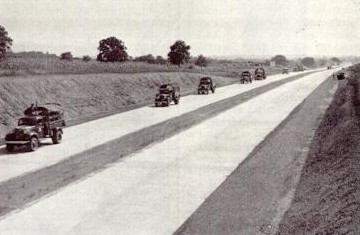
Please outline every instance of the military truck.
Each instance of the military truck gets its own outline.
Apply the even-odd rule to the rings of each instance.
[[[240,78],[240,82],[241,84],[248,83],[252,83],[252,76],[250,72],[251,71],[243,71]]]
[[[171,102],[174,102],[176,104],[178,104],[180,100],[180,87],[172,84],[165,84],[160,86],[159,91],[156,95],[155,100],[155,105],[156,107],[163,106],[169,106]]]
[[[289,68],[283,68],[282,73],[283,74],[289,74]]]
[[[305,68],[301,65],[296,65],[296,67],[294,67],[293,72],[301,72],[305,70]]]
[[[62,139],[63,129],[65,122],[63,117],[63,113],[59,104],[53,103],[48,103],[40,106],[34,105],[24,111],[25,116],[20,118],[18,121],[18,126],[5,136],[6,149],[10,152],[14,151],[16,147],[26,146],[31,151],[37,150],[40,144],[40,141],[46,138],[51,138],[54,145],[60,143]]]
[[[200,80],[198,87],[198,94],[209,94],[209,90],[210,91],[213,93],[215,93],[216,85],[214,81],[209,77],[202,77]]]
[[[264,69],[262,68],[257,68],[254,73],[255,75],[255,80],[262,80],[266,79],[266,73]]]

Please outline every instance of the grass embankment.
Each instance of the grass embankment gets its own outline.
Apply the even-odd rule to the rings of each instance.
[[[333,101],[329,107],[314,137],[308,158],[302,171],[301,177],[291,206],[280,223],[278,234],[360,234],[360,156],[360,64],[347,69],[351,77],[348,81],[341,81]]]
[[[191,73],[148,73],[146,74],[105,74],[71,75],[35,76],[21,77],[6,77],[0,78],[0,137],[4,137],[7,131],[15,126],[18,118],[23,115],[23,110],[31,104],[37,101],[39,104],[49,102],[55,102],[59,103],[63,106],[67,120],[85,119],[94,115],[108,113],[114,113],[125,108],[130,108],[148,102],[152,102],[159,86],[164,83],[177,83],[181,88],[182,94],[196,91],[199,80],[202,75]],[[219,77],[213,77],[219,86],[230,84],[238,79]]]

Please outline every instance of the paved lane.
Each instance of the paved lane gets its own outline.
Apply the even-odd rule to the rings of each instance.
[[[263,94],[177,135],[150,147],[128,158],[89,178],[65,188],[21,211],[10,214],[0,221],[0,234],[171,234],[178,228],[205,199],[266,136],[300,103],[323,81],[330,75],[333,71],[324,71],[284,85]]]

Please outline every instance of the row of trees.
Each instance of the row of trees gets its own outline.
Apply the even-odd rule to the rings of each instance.
[[[124,42],[120,40],[115,37],[108,37],[100,41],[98,47],[99,53],[97,56],[97,60],[101,62],[120,62],[124,61],[129,60],[129,56]],[[166,60],[162,57],[158,55],[155,59],[152,55],[141,56],[134,59],[137,61],[144,61],[150,63],[164,64],[168,61],[173,64],[180,66],[180,65],[188,62],[190,58],[190,51],[189,53],[191,47],[181,40],[177,40],[174,44],[170,46],[170,51],[168,54],[168,60]],[[11,51],[11,48],[13,40],[9,37],[8,33],[3,26],[0,25],[0,60],[4,58],[7,53]],[[61,60],[73,60],[74,58],[71,52],[65,52],[60,55]],[[206,58],[201,55],[196,62],[197,65],[202,66],[206,66]],[[92,60],[90,56],[84,56],[83,59],[84,61],[88,61]]]
[[[285,66],[289,63],[288,62],[287,58],[283,55],[276,55],[276,56],[271,59],[271,60],[275,62],[276,65],[280,65]],[[301,59],[300,63],[305,66],[308,67],[314,67],[316,66],[316,62],[314,58],[312,57],[305,57]],[[341,62],[341,60],[336,57],[332,57],[330,60],[331,63],[335,63],[337,64]],[[326,64],[326,61],[325,60],[321,60],[320,63],[321,67],[322,66]]]
[[[96,60],[103,62],[120,62],[124,61],[129,60],[129,56],[126,50],[127,50],[123,41],[118,39],[115,37],[110,37],[100,41],[98,49],[99,53]],[[180,65],[188,62],[190,58],[190,49],[191,47],[181,40],[177,40],[174,44],[170,46],[170,51],[168,54],[168,61],[173,64],[180,66]],[[137,61],[141,61],[149,63],[166,64],[167,60],[160,56],[155,57],[150,54],[138,57],[133,60]],[[206,58],[201,55],[198,59],[202,61],[207,59]],[[201,66],[206,66],[206,62],[197,63]]]
[[[129,56],[124,42],[114,37],[110,37],[100,40],[98,49],[99,53],[97,56],[97,60],[101,62],[120,62],[129,60]],[[190,58],[190,51],[191,47],[181,40],[177,40],[174,44],[170,46],[170,50],[167,60],[160,56],[155,57],[151,54],[137,57],[133,60],[157,64],[164,64],[168,61],[173,64],[180,66],[180,65],[188,62]],[[13,40],[9,37],[8,33],[3,26],[0,25],[0,59],[1,61],[10,50],[11,52],[11,47]],[[277,65],[286,66],[288,63],[287,58],[283,55],[277,55],[271,59]],[[309,67],[314,67],[316,64],[314,57],[305,57],[299,62],[303,65]],[[207,59],[202,54],[195,59],[195,65],[202,67],[207,67]],[[73,60],[74,58],[71,52],[65,52],[60,55],[61,60]],[[338,58],[334,57],[331,58],[331,62],[336,63],[342,62]],[[92,57],[88,56],[84,56],[82,61],[90,61]],[[322,63],[327,63],[323,61],[319,61]]]

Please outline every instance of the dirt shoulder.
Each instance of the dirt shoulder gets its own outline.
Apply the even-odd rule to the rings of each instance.
[[[360,65],[352,67],[347,71],[351,77],[348,81],[341,81],[340,85],[335,97],[319,127],[313,140],[308,158],[302,171],[300,181],[290,208],[286,213],[279,226],[278,234],[360,234],[360,156]]]
[[[219,186],[178,230],[174,234],[275,234],[285,212],[290,205],[298,184],[301,173],[311,147],[311,142],[325,112],[330,103],[335,92],[336,81],[329,78],[313,92],[289,115],[287,119],[278,126],[223,183]],[[295,234],[291,232],[283,234]]]

